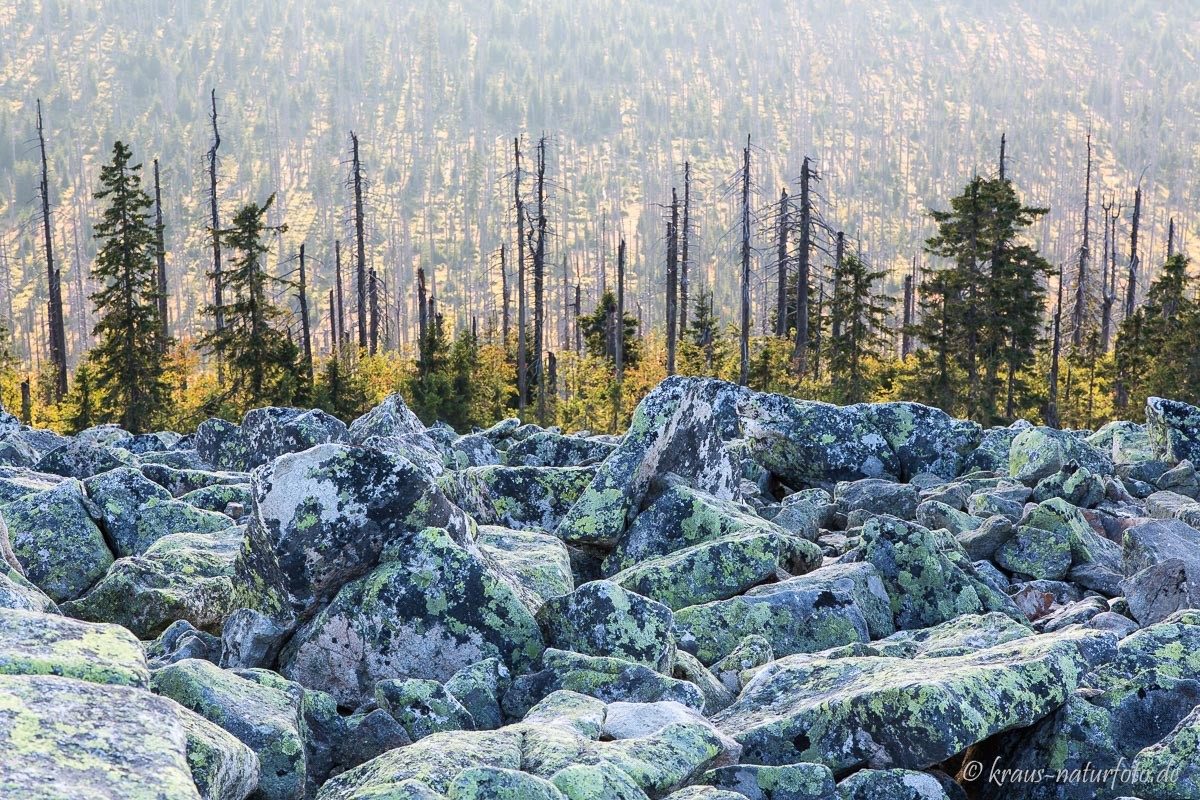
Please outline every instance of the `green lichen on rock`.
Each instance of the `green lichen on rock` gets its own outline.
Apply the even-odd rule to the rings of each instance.
[[[101,684],[125,685],[142,688],[149,686],[150,675],[140,643],[129,631],[117,625],[86,623],[56,615],[13,610],[0,610],[0,674],[53,675]]]
[[[480,524],[505,526],[509,528],[553,531],[595,476],[595,467],[523,467],[491,465],[463,469],[443,476],[437,481],[452,501],[468,513]]]
[[[405,730],[411,740],[416,741],[437,732],[456,730],[471,730],[475,728],[474,720],[469,712],[442,684],[435,681],[409,678],[378,681],[375,687],[375,699],[379,706],[388,712]]]
[[[174,500],[166,489],[146,477],[136,469],[126,467],[109,471],[88,479],[83,483],[86,492],[100,512],[100,523],[118,558],[141,555],[157,540],[170,534],[184,532],[211,533],[230,527],[229,519],[222,514],[202,510],[184,502]]]
[[[327,607],[297,632],[280,657],[281,672],[307,686],[330,692],[343,704],[354,705],[372,695],[376,680],[397,677],[413,677],[444,681],[461,669],[490,657],[498,657],[511,669],[527,671],[543,651],[542,634],[530,612],[510,585],[494,574],[477,554],[457,544],[446,530],[430,528],[413,535],[386,561],[368,575],[346,585]]]
[[[517,584],[525,590],[524,597],[534,613],[549,598],[570,593],[575,588],[569,552],[559,539],[551,535],[529,531],[518,531],[497,526],[480,525],[475,541],[483,556],[499,567]]]
[[[798,763],[777,766],[745,765],[719,767],[703,775],[704,783],[738,792],[749,800],[825,800],[833,795],[835,788],[833,774],[826,765],[812,763]]]
[[[739,423],[737,403],[749,394],[747,390],[722,381],[672,376],[663,381],[643,398],[634,411],[630,427],[617,449],[607,458],[554,532],[567,544],[610,547],[617,541],[642,503],[655,477],[674,472],[691,486],[722,499],[734,499],[738,492],[739,471],[725,442],[737,435]]]
[[[90,591],[80,599],[62,604],[66,613],[88,620],[118,622],[144,639],[154,638],[175,621],[184,620],[198,629],[218,633],[227,615],[235,609],[234,592],[235,566],[243,545],[244,528],[227,528],[221,532],[209,534],[174,533],[157,540],[140,556],[119,559]]]
[[[302,721],[295,704],[287,693],[241,677],[203,660],[187,659],[160,669],[153,676],[152,687],[155,693],[168,697],[227,731],[249,747],[257,756],[262,769],[257,792],[265,800],[297,800],[305,796],[308,767]]]
[[[872,643],[871,648],[881,656],[901,658],[938,658],[965,655],[1012,641],[1032,637],[1034,633],[1032,629],[1002,613],[993,612],[983,615],[965,615],[929,628],[900,631],[882,640]]]
[[[683,648],[697,655],[703,663],[710,664],[728,656],[748,634],[760,635],[769,641],[775,657],[815,651],[890,635],[895,630],[889,596],[879,573],[870,563],[845,563],[826,566],[804,575],[754,588],[742,596],[679,610],[675,615],[676,634]]]
[[[178,499],[183,502],[200,509],[223,513],[230,503],[241,504],[244,509],[248,510],[252,507],[253,497],[249,483],[244,484],[225,484],[203,487],[181,495]]]
[[[460,772],[447,789],[448,800],[568,800],[553,783],[534,776],[514,770],[494,767],[477,767]]]
[[[808,541],[779,531],[752,532],[748,530],[696,545],[631,566],[610,577],[612,582],[662,603],[673,610],[736,596],[757,585],[774,579],[780,570],[792,574],[802,574],[818,567],[823,557],[820,548]]]
[[[66,798],[120,797],[124,800],[201,800],[188,764],[186,730],[173,703],[131,686],[102,685],[50,675],[0,675],[0,796],[33,800],[62,800]]]
[[[1065,529],[1047,530],[1022,524],[994,553],[994,563],[1010,572],[1025,575],[1035,579],[1061,580],[1070,569],[1072,562],[1071,545]]]
[[[647,796],[637,784],[622,771],[610,763],[601,761],[595,764],[578,764],[566,767],[555,773],[549,780],[570,800],[647,800]]]
[[[930,774],[912,770],[882,770],[869,769],[858,771],[837,786],[838,800],[949,800],[947,793],[937,778]]]
[[[179,706],[178,713],[187,738],[187,761],[197,789],[204,800],[243,800],[258,787],[260,776],[259,758],[250,748],[219,726]]]
[[[665,672],[670,672],[673,649],[670,636],[673,618],[669,608],[610,581],[594,581],[582,585],[571,593],[547,601],[538,612],[537,619],[548,646],[590,655],[620,658]]]
[[[81,595],[101,577],[114,560],[100,530],[88,512],[81,484],[74,480],[65,480],[52,488],[23,497],[0,508],[8,527],[12,548],[28,579],[57,603],[70,600]]]
[[[752,763],[785,764],[805,761],[827,764],[837,774],[863,767],[920,769],[939,763],[971,745],[1006,730],[1027,726],[1055,710],[1067,699],[1085,673],[1115,652],[1115,636],[1091,631],[1069,631],[1017,640],[962,656],[910,660],[874,657],[818,658],[800,655],[781,659],[759,671],[735,704],[714,716],[712,721],[744,745],[743,759]]]

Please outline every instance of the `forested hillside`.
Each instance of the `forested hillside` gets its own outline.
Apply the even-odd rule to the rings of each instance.
[[[935,230],[927,210],[944,207],[974,173],[995,174],[1001,132],[1008,134],[1008,170],[1029,204],[1051,209],[1028,233],[1051,265],[1075,263],[1082,226],[1086,134],[1091,131],[1095,165],[1092,187],[1093,250],[1098,258],[1103,203],[1115,203],[1118,248],[1127,249],[1134,185],[1142,186],[1142,261],[1151,267],[1164,261],[1169,218],[1183,250],[1196,229],[1200,23],[1188,0],[1025,2],[878,0],[692,0],[621,3],[508,0],[327,3],[301,0],[279,8],[241,0],[172,2],[9,0],[0,11],[0,315],[9,318],[16,359],[31,365],[45,360],[46,274],[41,230],[35,102],[43,99],[54,241],[62,270],[68,362],[73,366],[93,343],[92,227],[102,211],[91,195],[115,139],[128,143],[138,161],[161,161],[171,335],[195,341],[211,326],[202,309],[211,300],[207,153],[213,140],[209,93],[215,88],[219,118],[220,208],[225,223],[240,205],[276,194],[267,222],[288,228],[271,242],[270,274],[294,278],[299,244],[307,245],[314,345],[319,355],[331,349],[329,302],[335,240],[353,241],[353,195],[348,186],[351,130],[360,137],[365,179],[366,257],[379,279],[383,342],[411,354],[418,335],[417,270],[422,269],[449,329],[497,330],[501,313],[500,248],[516,248],[511,181],[513,137],[520,135],[528,156],[542,134],[548,135],[547,350],[568,349],[576,317],[591,311],[614,281],[617,236],[629,239],[627,309],[645,334],[664,326],[665,209],[688,161],[693,175],[691,254],[693,294],[712,288],[714,314],[723,325],[738,318],[739,200],[736,176],[747,135],[754,145],[752,327],[769,330],[777,260],[771,230],[775,200],[786,185],[794,196],[805,155],[816,165],[813,206],[830,233],[814,245],[813,290],[819,296],[830,274],[836,229],[897,297],[913,259],[930,262],[921,245]],[[294,291],[275,283],[274,296],[295,315]],[[1143,297],[1153,273],[1143,268],[1135,290]]]

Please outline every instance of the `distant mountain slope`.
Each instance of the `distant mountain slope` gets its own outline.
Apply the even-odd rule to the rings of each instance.
[[[737,215],[726,187],[748,133],[755,146],[757,202],[765,210],[808,153],[821,169],[822,214],[879,262],[899,270],[929,233],[925,209],[944,205],[974,170],[994,171],[1000,132],[1008,132],[1011,172],[1031,202],[1052,206],[1039,242],[1054,261],[1070,258],[1080,227],[1085,132],[1093,132],[1100,195],[1131,205],[1132,187],[1142,173],[1150,261],[1162,257],[1168,216],[1195,235],[1200,147],[1200,17],[1190,0],[1075,0],[998,4],[982,0],[649,0],[635,3],[592,0],[415,0],[403,3],[309,0],[265,5],[247,0],[8,0],[0,10],[0,255],[12,265],[12,288],[0,284],[0,317],[11,302],[17,331],[37,330],[45,282],[36,228],[35,99],[44,98],[59,246],[70,305],[71,351],[77,355],[90,327],[84,301],[95,178],[116,137],[129,141],[140,158],[162,160],[175,317],[183,334],[195,331],[204,294],[208,91],[217,88],[222,136],[223,211],[228,219],[237,202],[279,191],[276,215],[292,227],[280,243],[282,274],[301,240],[307,241],[320,290],[330,285],[333,239],[348,236],[348,131],[359,132],[370,180],[370,258],[386,281],[391,330],[408,332],[415,267],[425,266],[443,305],[459,319],[495,313],[499,246],[511,239],[510,138],[524,130],[527,156],[543,130],[550,136],[555,279],[549,283],[555,320],[562,300],[562,260],[591,303],[598,295],[601,254],[611,263],[619,208],[632,249],[634,292],[647,325],[661,320],[662,209],[688,158],[698,178],[697,269],[728,313],[737,297],[730,236]],[[768,279],[774,268],[766,240],[757,275]],[[327,305],[313,301],[322,326]]]

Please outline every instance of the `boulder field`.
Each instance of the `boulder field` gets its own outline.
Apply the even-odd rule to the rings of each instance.
[[[166,800],[1102,800],[1200,798],[1200,475],[1200,408],[1151,397],[1142,422],[1112,422],[1095,431],[1059,431],[1022,422],[989,430],[913,402],[837,406],[761,393],[712,379],[670,378],[646,395],[622,437],[545,429],[513,419],[462,435],[443,425],[425,426],[395,394],[349,426],[318,410],[259,408],[236,423],[210,419],[193,432],[134,435],[106,425],[67,438],[0,415],[0,798]]]

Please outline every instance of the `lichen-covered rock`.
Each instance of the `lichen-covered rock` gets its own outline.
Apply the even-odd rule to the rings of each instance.
[[[283,454],[299,452],[320,444],[345,441],[348,435],[346,425],[325,411],[288,408],[266,407],[250,410],[244,417],[240,426],[218,419],[211,419],[199,425],[194,438],[195,448],[201,457],[216,469],[242,471],[247,471],[266,463]]]
[[[218,637],[198,630],[188,622],[180,620],[171,624],[154,640],[144,645],[147,661],[153,669],[188,658],[199,658],[219,664],[221,653],[221,642]]]
[[[901,471],[900,460],[867,413],[868,406],[861,405],[841,407],[813,401],[798,400],[780,395],[755,394],[741,408],[746,439],[753,457],[773,474],[794,488],[870,478],[898,479]]]
[[[170,431],[158,431],[144,434],[131,435],[111,440],[108,444],[113,447],[125,450],[136,455],[154,452],[162,452],[176,446],[183,437],[178,433]]]
[[[244,528],[228,527],[219,533],[173,533],[157,540],[141,555],[117,560],[98,583],[81,598],[62,604],[64,612],[86,620],[118,622],[144,639],[152,639],[177,620],[184,620],[202,631],[219,632],[224,619],[237,607],[234,598],[235,565],[243,547]]]
[[[933,627],[924,629],[900,631],[871,645],[873,651],[882,656],[902,658],[936,658],[966,655],[1004,643],[1033,636],[1033,629],[997,611],[983,615],[965,615]]]
[[[1173,558],[1200,565],[1200,531],[1178,520],[1153,520],[1129,527],[1125,530],[1122,550],[1124,574],[1129,576],[1145,568]]]
[[[955,539],[973,562],[994,558],[996,553],[1014,534],[1016,529],[1012,521],[1005,516],[995,515],[988,518],[977,528],[956,535]]]
[[[514,466],[545,466],[558,467],[587,465],[601,461],[613,452],[615,444],[579,436],[569,436],[543,431],[532,435],[514,444],[505,451],[505,463]]]
[[[490,658],[461,669],[445,682],[445,688],[469,713],[476,729],[484,730],[500,728],[503,723],[503,713],[500,707],[500,699],[511,685],[511,673],[498,658]]]
[[[165,488],[176,498],[191,492],[211,486],[248,484],[250,479],[248,474],[243,472],[222,472],[186,467],[178,467],[156,463],[143,463],[138,467],[144,475]]]
[[[869,424],[882,436],[896,456],[900,466],[899,478],[906,481],[918,474],[929,473],[950,480],[962,473],[965,457],[977,447],[982,431],[977,423],[955,419],[940,409],[911,402],[892,402],[865,405],[864,415]]]
[[[1156,397],[1149,397],[1146,404],[1146,431],[1151,449],[1155,457],[1173,464],[1187,459],[1195,463],[1200,462],[1200,409],[1182,402]]]
[[[1065,529],[1049,531],[1022,524],[994,554],[994,562],[1009,572],[1030,576],[1035,579],[1061,580],[1071,568],[1072,558],[1070,542]]]
[[[745,760],[756,763],[785,764],[806,761],[827,764],[836,774],[862,767],[920,769],[939,763],[975,743],[1006,730],[1027,726],[1061,706],[1088,670],[1115,653],[1115,637],[1091,631],[1071,631],[1013,641],[967,655],[927,659],[787,657],[761,669],[733,705],[713,717],[713,722],[743,744]]]
[[[738,434],[738,402],[749,395],[748,390],[721,381],[673,376],[665,380],[643,398],[635,410],[629,431],[615,451],[598,468],[595,476],[554,532],[568,544],[613,546],[641,505],[654,479],[672,472],[689,485],[722,499],[737,499],[741,471],[724,443]]]
[[[777,766],[754,765],[750,764],[717,768],[705,774],[703,779],[707,784],[737,792],[750,800],[827,800],[833,796],[835,789],[833,774],[826,765],[811,763],[797,763]]]
[[[532,775],[514,770],[492,767],[477,767],[460,772],[447,789],[447,800],[566,800],[566,796],[552,783]]]
[[[982,526],[984,520],[970,515],[944,502],[936,500],[927,500],[920,504],[916,510],[915,519],[921,525],[930,529],[944,529],[956,536],[975,530]]]
[[[138,641],[131,633],[118,625],[106,624],[89,624],[60,616],[13,610],[0,611],[0,674],[53,675],[101,684],[113,684],[144,688],[149,685],[150,676],[145,657]]]
[[[6,563],[0,563],[0,609],[10,609],[57,614],[59,610],[56,604],[44,593],[25,578],[21,571]],[[7,530],[0,525],[0,536],[7,538]]]
[[[401,724],[411,741],[416,741],[437,732],[453,730],[471,730],[475,728],[474,721],[467,709],[438,681],[411,678],[382,680],[375,685],[375,699],[379,706],[394,717]]]
[[[1200,763],[1197,758],[1200,753],[1200,706],[1198,706],[1161,741],[1146,748],[1137,754],[1130,765],[1140,775],[1154,775],[1156,780],[1143,780],[1130,787],[1130,791],[1136,791],[1143,800],[1194,800],[1200,797]]]
[[[595,764],[578,764],[566,767],[555,773],[550,780],[570,800],[647,800],[647,796],[636,783],[623,772],[607,762],[601,761]]]
[[[784,498],[778,513],[771,518],[772,522],[790,532],[812,541],[817,539],[823,527],[829,527],[837,508],[832,502],[830,494],[822,488],[812,488],[794,493]]]
[[[47,453],[37,463],[34,468],[38,471],[82,480],[112,469],[120,467],[125,463],[117,452],[108,447],[81,439],[72,439]]]
[[[869,769],[859,771],[839,784],[837,788],[839,800],[949,800],[945,790],[940,782],[933,775],[913,770],[878,770]]]
[[[150,480],[137,469],[125,467],[108,471],[84,481],[84,488],[100,512],[99,523],[114,547],[118,558],[141,555],[157,540],[167,535],[186,532],[213,533],[230,527],[229,518],[219,513],[204,511],[186,503],[174,500],[166,489]]]
[[[1195,562],[1174,558],[1169,558],[1139,571],[1123,581],[1121,585],[1127,600],[1130,614],[1142,625],[1149,625],[1163,620],[1181,609],[1200,608],[1200,567]]]
[[[1032,492],[1032,502],[1039,502],[1056,497],[1078,507],[1085,508],[1095,507],[1105,499],[1105,487],[1103,479],[1092,471],[1071,462],[1058,471],[1038,481]]]
[[[532,596],[531,611],[535,613],[547,599],[573,592],[574,584],[569,551],[557,537],[532,531],[518,531],[497,526],[479,526],[475,541],[482,555],[496,565],[525,590],[523,597],[528,600]]]
[[[605,740],[616,740],[637,738],[651,735],[672,724],[683,723],[699,725],[709,728],[721,741],[722,753],[719,763],[728,764],[738,763],[741,753],[741,746],[735,741],[726,736],[696,710],[673,701],[661,701],[652,703],[613,702],[608,704],[600,737]]]
[[[1083,440],[1067,432],[1044,427],[1032,427],[1020,432],[1012,441],[1009,453],[1008,471],[1012,478],[1030,486],[1059,471],[1071,462],[1095,474],[1113,474],[1114,468],[1111,457],[1099,451]]]
[[[411,434],[425,434],[426,428],[414,412],[410,410],[399,393],[392,393],[376,406],[351,423],[348,430],[349,441],[359,444],[372,437],[387,437]]]
[[[334,754],[334,760],[343,770],[355,767],[381,755],[389,750],[413,744],[402,726],[388,713],[382,709],[376,708],[368,711],[358,711],[345,719],[346,731]]]
[[[855,481],[844,481],[837,484],[834,494],[834,501],[842,513],[849,514],[854,511],[861,510],[874,514],[888,514],[904,519],[912,519],[915,515],[920,499],[920,490],[914,485],[879,479],[864,479]]]
[[[774,530],[747,530],[705,542],[631,566],[610,577],[612,582],[662,603],[673,610],[736,596],[755,586],[774,579],[782,572],[789,574],[803,574],[820,565],[823,556],[820,548],[807,540]]]
[[[159,669],[153,676],[152,685],[154,692],[169,698],[227,731],[251,749],[257,756],[261,766],[258,794],[264,800],[299,800],[305,797],[309,766],[306,750],[306,724],[299,705],[286,692],[240,676],[202,660],[184,660]]]
[[[544,654],[542,671],[516,677],[502,701],[505,713],[512,717],[521,717],[532,707],[556,691],[565,690],[590,696],[608,702],[656,702],[662,700],[673,700],[698,710],[704,710],[704,696],[696,685],[690,682],[666,676],[648,667],[618,658],[591,656],[548,648]]]
[[[208,486],[185,493],[177,499],[199,509],[224,513],[231,504],[237,504],[246,510],[251,508],[253,500],[250,484],[223,484]]]
[[[767,591],[682,609],[674,613],[676,635],[681,648],[692,653],[704,664],[712,664],[731,654],[747,634],[758,634],[770,641],[776,656],[818,651],[850,643],[868,641],[870,637],[867,621],[856,599],[858,589],[853,579],[840,574],[832,579],[818,572],[761,588]]]
[[[958,551],[959,560],[950,556],[958,544],[951,538],[937,536],[921,526],[880,515],[869,521],[862,533],[862,556],[878,570],[890,598],[897,628],[905,629],[929,627],[964,614],[976,614],[995,609],[992,603],[984,601],[992,593],[977,576],[963,552]]]
[[[1122,566],[1121,546],[1097,533],[1088,522],[1080,509],[1058,497],[1042,502],[1029,510],[1022,519],[1023,524],[1051,531],[1064,531],[1070,543],[1073,565],[1096,564],[1112,572],[1121,572]]]
[[[423,800],[440,797],[460,773],[469,769],[485,767],[519,770],[522,763],[522,735],[510,728],[498,731],[436,733],[409,746],[391,750],[376,758],[332,778],[321,787],[316,800],[365,800],[397,798]],[[413,782],[421,784],[431,792],[425,795],[414,793]]]
[[[203,800],[244,800],[257,788],[260,777],[260,763],[254,751],[224,729],[200,716],[180,708],[180,718],[187,737],[187,759],[194,783]]]
[[[238,567],[240,588],[245,588],[242,606],[280,614],[290,610],[303,617],[309,616],[351,581],[372,571],[385,547],[431,526],[446,529],[456,542],[468,542],[469,521],[430,480],[404,458],[379,451],[338,444],[323,444],[302,452],[284,455],[254,473],[252,481],[255,503],[247,534],[247,546]]]
[[[656,556],[661,556],[736,533],[768,532],[787,536],[784,529],[757,516],[749,506],[716,497],[684,485],[672,485],[664,491],[644,510],[640,512],[616,542],[603,564],[606,574],[612,575]]]
[[[673,655],[671,639],[672,613],[668,607],[627,590],[610,581],[594,581],[581,586],[569,594],[548,600],[537,613],[537,620],[548,646],[589,655],[619,658],[669,673]]]
[[[461,669],[489,657],[498,657],[510,668],[525,671],[541,653],[544,643],[536,622],[509,584],[494,574],[477,554],[458,545],[445,530],[430,528],[405,539],[373,572],[346,585],[329,605],[296,633],[280,657],[282,673],[302,684],[327,691],[349,706],[371,696],[377,680],[407,676],[443,681]]]
[[[86,506],[81,483],[68,479],[52,488],[19,499],[0,508],[7,525],[13,550],[27,578],[57,603],[79,597],[99,579],[113,562],[113,556]]]
[[[765,665],[776,659],[770,641],[758,634],[751,634],[743,638],[732,652],[712,665],[711,672],[722,684],[727,689],[735,695],[744,687],[743,676],[746,672]]]
[[[50,675],[0,675],[0,796],[30,800],[61,800],[65,798],[119,798],[123,800],[201,800],[188,763],[187,731],[180,718],[182,711],[168,700],[130,686],[102,685]]]
[[[468,468],[442,476],[438,482],[450,499],[481,524],[502,526],[515,529],[554,530],[593,479],[594,467],[529,467],[485,466]]]

